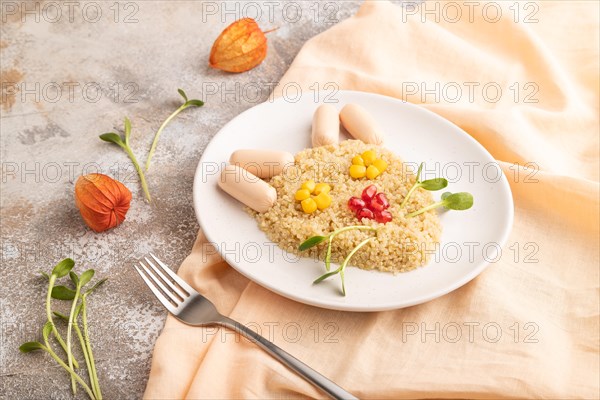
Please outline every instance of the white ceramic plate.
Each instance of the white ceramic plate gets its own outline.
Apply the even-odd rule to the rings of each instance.
[[[318,106],[312,92],[303,96],[296,102],[280,99],[262,104],[245,111],[225,125],[206,148],[197,169],[194,184],[194,205],[199,222],[205,234],[229,264],[251,280],[277,293],[300,302],[326,308],[351,311],[376,311],[400,308],[426,302],[458,288],[480,274],[490,262],[496,261],[512,227],[513,205],[510,187],[493,157],[474,139],[452,123],[425,109],[390,97],[360,92],[340,91],[333,98],[338,109],[349,103],[358,103],[372,113],[386,134],[386,146],[408,163],[415,166],[422,161],[426,164],[426,179],[441,175],[449,180],[448,192],[468,191],[474,195],[474,206],[466,211],[451,211],[440,214],[443,231],[439,248],[427,265],[410,272],[395,275],[351,267],[346,272],[347,297],[340,296],[340,282],[337,276],[314,286],[311,282],[325,271],[321,262],[308,258],[300,258],[280,249],[272,243],[238,202],[217,188],[218,173],[234,150],[245,148],[279,149],[294,153],[311,146],[310,135],[313,112]],[[443,191],[432,193],[437,200]],[[340,139],[348,138],[343,131]]]

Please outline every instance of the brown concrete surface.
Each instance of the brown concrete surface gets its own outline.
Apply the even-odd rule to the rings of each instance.
[[[149,372],[152,349],[166,314],[131,267],[134,261],[150,251],[157,253],[175,269],[189,252],[198,228],[192,205],[192,182],[197,163],[208,141],[226,122],[246,109],[267,99],[271,88],[284,73],[305,41],[355,12],[360,2],[272,1],[270,6],[253,2],[148,1],[25,2],[1,0],[0,57],[2,96],[0,125],[2,177],[1,186],[0,399],[72,399],[67,374],[44,353],[20,354],[17,346],[26,341],[41,339],[46,283],[37,272],[50,270],[61,258],[72,257],[77,261],[76,271],[95,267],[98,277],[109,277],[108,283],[92,297],[89,306],[91,333],[101,385],[106,399],[136,399],[142,396]],[[121,179],[134,194],[127,221],[116,229],[98,235],[83,224],[73,200],[74,181],[80,174],[100,171]],[[228,74],[207,67],[210,46],[224,27],[245,13],[254,17],[258,9],[263,13],[258,22],[263,29],[280,28],[269,34],[269,53],[263,64],[246,74]],[[152,206],[145,203],[136,176],[124,152],[98,139],[100,133],[122,129],[123,117],[128,116],[133,123],[132,146],[143,164],[155,129],[180,104],[177,87],[185,89],[190,97],[205,100],[205,108],[185,110],[163,133],[148,179],[155,200]],[[76,398],[87,398],[81,388]]]

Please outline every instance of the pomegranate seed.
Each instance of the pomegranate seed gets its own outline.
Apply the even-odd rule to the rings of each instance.
[[[362,193],[361,198],[368,204],[374,197],[377,193],[377,187],[374,185],[370,185],[364,189]]]
[[[357,197],[351,197],[348,202],[348,206],[352,211],[356,213],[357,212],[363,208],[366,207],[366,203],[361,199]]]
[[[390,205],[388,200],[385,194],[381,192],[382,193],[378,193],[375,197],[375,200],[377,200],[377,202],[383,206],[383,209],[385,209],[389,208]]]
[[[382,210],[384,211],[378,211],[374,213],[375,220],[380,223],[384,224],[388,222],[392,221],[393,217],[391,213],[386,210]]]
[[[374,197],[369,204],[369,208],[373,211],[376,212],[385,210],[385,208],[383,204],[378,201],[377,197]]]
[[[367,208],[362,208],[364,209],[359,210],[356,215],[358,219],[364,219],[362,218],[373,219],[374,217],[374,212]]]

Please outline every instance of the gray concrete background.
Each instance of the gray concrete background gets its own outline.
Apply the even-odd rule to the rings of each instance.
[[[1,0],[0,61],[2,100],[0,111],[2,182],[1,190],[0,399],[71,399],[68,376],[45,353],[19,354],[18,347],[22,342],[39,339],[44,317],[44,297],[46,284],[36,271],[49,271],[61,258],[72,257],[77,261],[76,271],[95,267],[98,277],[110,277],[107,285],[92,297],[89,307],[91,331],[101,385],[106,399],[134,399],[142,396],[149,372],[151,352],[166,315],[131,267],[133,261],[154,250],[175,269],[190,251],[198,228],[192,205],[192,180],[197,163],[209,139],[229,120],[246,109],[267,99],[272,85],[280,79],[306,40],[355,12],[360,2],[271,1],[269,5],[251,2],[149,1],[22,2]],[[124,181],[134,195],[126,223],[113,230],[98,235],[87,228],[80,217],[73,200],[74,181],[80,174],[100,171]],[[280,28],[268,35],[269,49],[266,60],[257,68],[244,74],[229,74],[208,68],[207,61],[212,43],[225,26],[244,15],[255,16],[259,9],[262,14],[258,20],[262,29]],[[133,123],[132,146],[143,164],[154,133],[162,121],[181,104],[176,88],[184,88],[190,97],[206,100],[204,108],[184,111],[163,133],[148,179],[155,203],[146,204],[129,160],[121,150],[97,139],[100,133],[122,129],[123,117],[128,116]],[[86,398],[81,389],[77,398]]]

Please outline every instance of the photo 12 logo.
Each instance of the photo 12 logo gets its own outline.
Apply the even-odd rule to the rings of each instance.
[[[83,245],[78,240],[66,241],[58,241],[54,238],[41,238],[37,240],[23,240],[6,238],[2,243],[0,249],[0,260],[7,265],[21,265],[31,263],[44,263],[49,259],[56,260],[67,257],[80,260],[82,259],[91,264],[122,263],[128,263],[138,259],[145,255],[146,248],[138,243],[129,243],[125,242],[111,245],[97,242],[88,242]],[[81,236],[86,234],[85,226],[81,223]]]
[[[233,102],[240,104],[259,104],[267,101],[271,102],[275,101],[275,89],[279,84],[279,82],[258,81],[245,83],[228,81],[224,82],[216,82],[204,81],[201,86],[201,100],[212,103],[217,102],[230,104]],[[338,95],[340,89],[338,84],[334,82],[324,82],[326,83],[315,82],[309,85],[304,89],[298,82],[288,82],[280,86],[279,92],[280,98],[284,101],[290,103],[298,103],[304,95],[311,98],[314,103],[326,103],[335,104],[339,102]]]
[[[2,103],[6,103],[10,97],[23,103],[32,102],[38,103],[42,102],[55,103],[62,101],[67,101],[71,104],[80,99],[87,103],[96,103],[105,98],[114,103],[136,103],[140,100],[137,97],[139,90],[138,84],[134,82],[109,82],[105,83],[91,82],[49,82],[45,83],[37,82],[17,82],[3,81],[1,84],[1,91]]]
[[[303,325],[295,321],[280,322],[276,321],[252,322],[253,321],[243,324],[249,329],[261,336],[272,342],[282,340],[288,343],[296,343],[302,340],[318,343],[336,344],[340,342],[338,336],[340,328],[338,324],[334,322],[328,322],[320,323],[316,321],[308,326]],[[209,326],[202,329],[199,338],[203,344],[213,340],[218,340],[223,343],[229,340],[240,341],[242,337],[233,330],[226,329],[222,329],[216,326]]]
[[[461,2],[453,1],[410,1],[403,3],[402,23],[405,23],[412,19],[416,19],[423,23],[430,21],[438,23],[442,22],[454,24],[460,22],[474,23],[478,21],[483,21],[487,23],[498,23],[503,17],[509,18],[516,23],[539,23],[537,16],[540,7],[536,2],[530,1],[504,1],[500,2],[496,1],[465,1]]]
[[[14,183],[28,184],[33,183],[45,183],[56,184],[68,182],[73,183],[78,176],[92,174],[107,174],[124,183],[131,183],[133,184],[138,182],[137,174],[132,163],[122,162],[115,162],[110,165],[93,162],[83,163],[76,161],[60,161],[62,162],[51,161],[42,163],[35,161],[23,162],[5,161],[0,164],[1,170],[1,177],[0,181],[3,185],[9,182]]]
[[[414,82],[406,81],[402,83],[402,94],[405,101],[416,103],[448,103],[452,104],[457,103],[486,103],[495,104],[505,99],[514,103],[534,104],[539,102],[537,96],[540,90],[539,84],[532,82],[505,82],[501,84],[493,81],[483,82]]]
[[[536,322],[527,322],[521,323],[516,321],[510,325],[493,321],[480,322],[470,321],[466,321],[461,323],[455,322],[437,322],[431,323],[423,322],[419,323],[415,322],[403,322],[401,337],[402,343],[407,343],[411,341],[418,341],[422,343],[457,343],[461,342],[474,343],[478,342],[491,343],[497,343],[501,341],[507,342],[530,344],[540,343],[537,335],[541,329]]]
[[[341,2],[325,1],[263,1],[259,2],[251,1],[203,1],[201,14],[203,24],[215,19],[223,23],[229,23],[244,18],[251,18],[259,22],[266,22],[271,23],[280,20],[287,24],[300,22],[302,20],[310,20],[316,23],[322,23],[328,25],[333,25],[340,21]]]
[[[78,23],[82,22],[87,23],[97,23],[102,20],[111,21],[114,23],[139,23],[138,17],[139,7],[137,2],[129,2],[64,1],[51,1],[47,2],[35,1],[0,1],[1,23],[6,23],[10,21],[18,21],[22,23],[32,22],[39,23]]]

